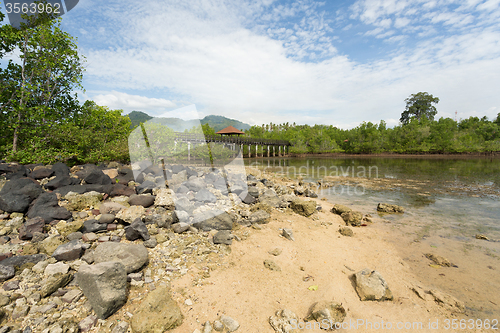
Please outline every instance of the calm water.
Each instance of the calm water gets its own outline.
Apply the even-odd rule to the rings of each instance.
[[[394,243],[420,279],[429,286],[436,287],[466,302],[470,315],[486,318],[492,315],[500,316],[500,242],[476,240],[475,235],[481,233],[493,240],[500,240],[500,159],[480,158],[469,159],[407,158],[361,158],[343,157],[339,158],[294,158],[248,159],[244,163],[293,178],[301,177],[305,181],[316,182],[326,176],[334,183],[334,187],[318,189],[318,194],[334,203],[344,204],[374,217],[373,227],[385,228],[388,241]],[[459,269],[434,272],[422,253],[433,252],[446,257],[458,265]],[[379,202],[393,203],[405,207],[405,214],[378,214],[376,208]]]

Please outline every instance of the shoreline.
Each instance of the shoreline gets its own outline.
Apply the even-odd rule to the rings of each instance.
[[[253,156],[249,158],[247,156],[243,156],[244,160],[253,159],[275,159],[298,158],[317,157],[322,158],[412,158],[419,159],[417,158],[426,159],[463,159],[486,158],[500,158],[500,152],[483,153],[475,152],[473,153],[427,153],[417,154],[413,153],[409,154],[401,153],[378,153],[370,154],[362,153],[358,154],[348,153],[312,153],[296,154],[292,153],[285,156],[277,156],[273,157],[259,156],[257,157]]]
[[[238,321],[240,327],[236,332],[254,333],[274,332],[268,321],[278,310],[290,310],[303,322],[316,302],[335,302],[345,309],[345,321],[422,323],[421,332],[436,332],[427,323],[451,319],[470,319],[470,313],[462,313],[462,302],[430,286],[422,285],[394,246],[383,239],[384,233],[369,222],[360,227],[348,227],[342,217],[331,212],[333,204],[309,195],[296,196],[293,191],[302,187],[316,189],[306,184],[251,168],[246,168],[248,186],[257,192],[258,203],[237,203],[224,213],[231,222],[228,229],[205,228],[194,224],[185,226],[171,219],[174,193],[167,189],[153,189],[152,193],[138,194],[142,184],[152,179],[151,173],[142,173],[143,183],[133,182],[132,167],[112,162],[103,171],[87,165],[64,169],[58,164],[57,171],[70,174],[69,179],[82,179],[82,185],[70,185],[72,190],[85,189],[84,179],[95,181],[104,175],[112,179],[110,193],[99,193],[94,190],[107,191],[106,185],[89,185],[93,192],[88,194],[46,192],[40,195],[52,196],[58,211],[69,209],[66,220],[54,219],[45,228],[51,230],[37,232],[37,241],[19,237],[25,217],[23,213],[1,214],[0,223],[7,242],[1,245],[2,252],[11,252],[11,258],[38,252],[47,254],[41,262],[16,268],[17,272],[3,283],[2,300],[8,302],[1,308],[12,321],[7,321],[12,330],[31,326],[33,332],[41,332],[48,328],[85,326],[88,332],[125,333],[130,324],[138,333],[137,327],[169,317],[145,312],[155,290],[164,292],[165,301],[157,305],[161,311],[173,311],[176,321],[169,333],[201,332],[206,321],[214,324],[223,315]],[[137,245],[147,252],[147,260],[125,277],[126,302],[105,319],[98,320],[92,307],[94,295],[87,293],[77,276],[82,269],[89,272],[102,263],[102,258],[93,255],[110,242],[120,246]],[[384,301],[361,301],[353,276],[365,268],[379,272],[392,292],[393,299]],[[54,257],[55,250],[66,247],[70,238],[74,240],[81,239],[81,252],[67,252],[71,257]],[[55,184],[58,175],[51,179],[52,166],[30,171],[40,175],[40,184]],[[172,189],[178,190],[187,180],[187,169],[177,170],[173,168]],[[49,280],[61,287],[41,298],[36,297],[38,285],[45,285]],[[208,181],[211,170],[188,169],[199,180]],[[132,238],[126,230],[136,223],[140,237]],[[285,228],[293,231],[293,240],[282,236]],[[362,327],[354,331],[377,332],[381,329]],[[341,233],[339,228],[349,228],[354,235],[348,236]],[[69,280],[60,281],[57,274],[60,269]],[[100,228],[105,219],[111,222],[105,229]],[[206,186],[210,191],[219,196],[215,187]],[[319,329],[312,329],[307,332],[324,332]],[[309,214],[301,213],[307,207]],[[6,286],[17,288],[7,291]],[[66,295],[79,295],[73,299]]]

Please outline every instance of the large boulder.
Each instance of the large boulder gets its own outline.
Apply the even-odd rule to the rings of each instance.
[[[198,191],[195,196],[195,200],[198,201],[206,203],[216,203],[217,199],[215,195],[206,189],[202,189]]]
[[[68,219],[73,216],[67,209],[58,205],[58,201],[57,197],[55,193],[43,193],[35,200],[34,200],[32,205],[27,214],[29,218],[33,218],[38,216],[44,219],[46,224],[47,224],[54,220],[64,220]]]
[[[126,270],[123,264],[119,262],[104,262],[93,265],[82,265],[79,269],[76,278],[77,283],[90,303],[97,316],[103,320],[118,310],[121,306],[125,304],[127,299],[127,275]]]
[[[293,200],[290,206],[293,211],[298,214],[306,217],[312,215],[316,210],[316,202],[314,201],[306,201],[299,199]]]
[[[136,194],[136,192],[135,188],[131,187],[119,183],[117,184],[113,184],[112,187],[110,194],[111,197],[120,196],[130,196],[134,194]]]
[[[30,175],[30,177],[37,180],[51,177],[55,172],[51,169],[41,167],[43,168],[38,168],[32,171]]]
[[[391,300],[393,299],[393,295],[386,282],[380,274],[379,272],[365,268],[359,272],[354,275],[354,279],[357,293],[361,301],[380,301]]]
[[[171,298],[169,289],[165,286],[160,286],[148,294],[141,302],[130,322],[133,332],[144,333],[161,333],[172,329],[182,324],[183,316],[179,307],[175,301]]]
[[[146,247],[141,244],[129,244],[113,242],[105,242],[97,246],[94,251],[94,262],[97,263],[112,261],[116,261],[122,263],[125,267],[127,274],[138,270],[148,262],[148,252]]]
[[[1,261],[1,265],[14,267],[15,268],[19,268],[21,267],[27,263],[37,264],[39,262],[48,259],[47,255],[43,254],[33,254],[31,255],[18,255],[7,258]]]
[[[0,209],[10,213],[15,212],[19,212],[23,213],[26,212],[31,202],[37,198],[43,191],[42,187],[31,179],[27,178],[20,178],[16,179],[12,179],[7,182],[0,191]]]

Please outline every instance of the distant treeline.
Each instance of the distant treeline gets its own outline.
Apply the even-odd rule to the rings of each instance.
[[[486,118],[472,117],[458,121],[448,118],[441,118],[437,120],[430,120],[424,117],[420,119],[413,118],[406,124],[399,125],[388,129],[384,120],[377,124],[365,122],[353,129],[345,130],[329,125],[298,125],[286,123],[280,124],[270,124],[259,126],[253,126],[245,132],[250,137],[284,140],[288,140],[292,145],[289,152],[298,154],[309,153],[336,153],[340,152],[353,153],[456,153],[500,151],[500,112],[496,119],[491,121]]]

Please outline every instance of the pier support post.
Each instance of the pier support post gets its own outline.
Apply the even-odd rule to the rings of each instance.
[[[251,144],[249,144],[248,147],[248,157],[251,158]]]
[[[270,155],[270,147],[271,146],[267,145],[267,156],[269,159]]]
[[[188,142],[188,161],[190,161],[190,154],[191,142]]]

